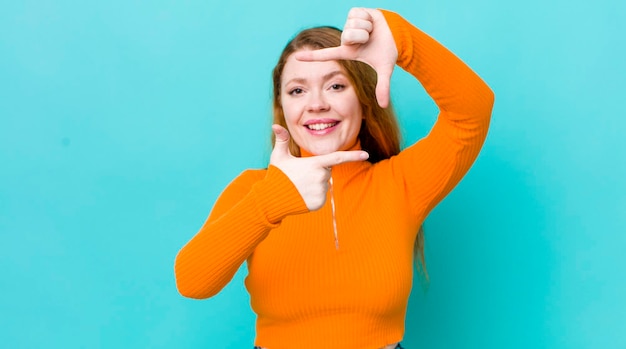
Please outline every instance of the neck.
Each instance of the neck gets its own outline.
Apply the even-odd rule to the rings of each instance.
[[[350,147],[349,148],[344,150],[345,151],[361,150],[360,140],[358,138],[355,143]],[[300,147],[300,156],[303,157],[307,157],[316,156],[316,155],[311,153],[307,150],[304,148]]]
[[[348,179],[362,171],[368,168],[372,165],[368,160],[362,161],[346,162],[332,167],[332,176],[336,183],[341,183],[348,180]],[[345,151],[361,150],[360,141],[357,139],[356,143]],[[303,148],[300,148],[301,157],[307,157],[316,156]]]

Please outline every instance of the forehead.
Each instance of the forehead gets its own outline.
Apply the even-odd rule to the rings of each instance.
[[[286,83],[293,79],[308,80],[314,81],[322,79],[330,73],[335,71],[339,71],[345,74],[345,69],[336,61],[312,62],[308,62],[296,60],[293,53],[287,59],[282,72],[282,83]]]

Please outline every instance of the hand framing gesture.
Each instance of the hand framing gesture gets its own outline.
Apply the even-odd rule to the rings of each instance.
[[[378,77],[376,89],[376,97],[379,105],[384,108],[388,106],[389,102],[390,80],[398,55],[397,49],[391,32],[383,15],[379,10],[363,8],[352,8],[348,15],[341,38],[341,46],[311,51],[299,51],[294,57],[299,60],[306,61],[351,60],[356,60],[369,64],[376,72]]]
[[[289,150],[289,142],[290,136],[288,131],[284,127],[275,124],[272,127],[276,137],[275,145],[270,158],[270,164],[280,169],[291,181],[297,189],[305,202],[308,209],[312,211],[319,209],[324,205],[328,188],[328,183],[331,173],[331,167],[346,162],[366,160],[369,156],[367,152],[358,150],[352,151],[338,151],[328,154],[303,158],[294,157]]]

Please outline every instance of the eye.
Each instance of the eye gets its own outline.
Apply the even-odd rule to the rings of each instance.
[[[290,95],[298,95],[304,92],[303,91],[301,88],[294,88],[292,89],[287,93]]]
[[[331,84],[331,89],[334,90],[341,90],[345,88],[345,85],[339,84],[333,84],[332,86]]]

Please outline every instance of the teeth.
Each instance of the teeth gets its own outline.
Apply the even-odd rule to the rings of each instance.
[[[321,123],[319,124],[313,124],[307,125],[308,128],[312,130],[322,130],[333,126],[337,124],[335,123]]]

